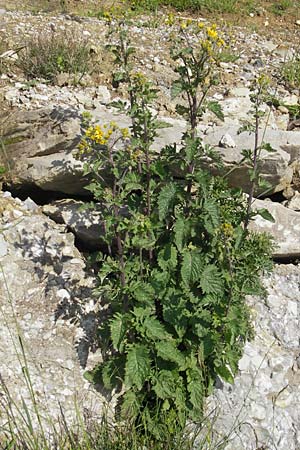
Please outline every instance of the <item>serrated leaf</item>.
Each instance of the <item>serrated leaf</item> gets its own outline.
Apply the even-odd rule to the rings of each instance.
[[[171,98],[172,100],[182,93],[184,90],[183,84],[182,84],[181,80],[176,80],[172,83],[171,90]]]
[[[180,367],[178,368],[183,368],[185,365],[185,358],[183,354],[177,348],[173,342],[169,341],[161,341],[155,344],[158,356],[165,360],[169,361],[174,362]]]
[[[189,369],[187,371],[187,383],[188,381],[187,388],[190,396],[190,400],[193,406],[197,409],[202,409],[203,400],[204,392],[204,386],[202,374],[200,370],[196,366],[195,368]]]
[[[197,251],[193,251],[187,250],[184,254],[181,270],[181,275],[184,285],[188,287],[200,279],[203,267],[203,260],[202,255]]]
[[[161,370],[158,374],[157,378],[155,379],[155,383],[153,387],[153,389],[158,397],[162,399],[175,398],[176,396],[177,381],[179,376],[178,373],[170,370]]]
[[[165,328],[161,322],[152,316],[148,317],[147,317],[143,323],[143,326],[145,330],[145,332],[148,338],[155,341],[158,340],[162,340],[167,339],[171,337],[167,332]]]
[[[219,219],[219,208],[217,204],[212,200],[206,200],[204,203],[203,207],[204,217],[204,223],[207,231],[211,233],[213,233],[215,230],[219,225],[220,220]]]
[[[163,248],[159,253],[158,256],[158,264],[162,270],[167,270],[171,271],[177,268],[177,251],[175,246],[170,244],[165,245]]]
[[[175,183],[169,183],[163,187],[160,192],[158,198],[158,202],[159,218],[162,222],[165,219],[169,211],[173,205],[176,197],[177,191],[177,187]]]
[[[202,290],[204,294],[214,294],[219,295],[223,294],[223,282],[221,278],[221,275],[218,270],[214,265],[209,265],[207,266],[206,266],[202,273],[200,281],[200,285]]]
[[[128,390],[122,397],[121,412],[121,416],[124,420],[125,419],[136,417],[138,416],[140,409],[141,406],[138,398],[136,394],[133,390]]]
[[[100,366],[102,377],[103,384],[106,389],[112,389],[122,384],[121,380],[123,379],[124,375],[125,358],[123,355],[112,357]]]
[[[262,208],[255,211],[257,215],[261,216],[264,219],[273,223],[275,223],[275,219],[272,215],[266,208]]]
[[[150,284],[141,282],[137,282],[139,283],[133,284],[132,294],[137,301],[144,304],[148,306],[154,306],[155,292],[153,288]]]
[[[124,339],[128,326],[128,315],[123,315],[120,313],[116,313],[113,319],[111,319],[110,323],[110,327],[111,337],[114,349],[118,351],[123,352],[124,348]]]
[[[149,351],[145,345],[139,344],[134,344],[129,350],[127,355],[127,359],[125,367],[125,383],[126,387],[130,388],[134,386],[139,390],[141,390],[145,382],[150,375],[151,369],[151,363],[149,355]]]
[[[221,105],[216,101],[208,101],[206,105],[207,109],[213,113],[218,118],[223,121],[224,121],[224,115],[222,111]]]
[[[183,248],[185,236],[188,234],[189,225],[187,220],[182,216],[178,216],[180,217],[177,217],[176,221],[173,227],[175,237],[174,239],[175,245],[176,245],[179,252],[181,252]]]

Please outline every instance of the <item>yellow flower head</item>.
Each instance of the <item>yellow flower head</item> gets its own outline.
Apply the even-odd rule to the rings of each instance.
[[[221,227],[221,230],[225,236],[229,237],[230,236],[233,234],[233,226],[229,223],[225,222]]]
[[[170,26],[171,26],[175,23],[175,19],[173,14],[171,13],[170,13],[165,21],[166,24]]]
[[[128,128],[123,128],[120,130],[123,138],[125,139],[129,138],[130,135],[129,132]]]
[[[188,21],[182,20],[180,23],[180,29],[182,30],[186,29],[188,25],[187,22]]]
[[[213,26],[211,27],[207,27],[206,31],[209,38],[211,38],[213,40],[217,40],[218,38],[218,33],[214,27]]]

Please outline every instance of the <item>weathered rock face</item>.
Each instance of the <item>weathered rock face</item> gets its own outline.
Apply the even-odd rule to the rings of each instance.
[[[263,231],[270,233],[273,236],[276,247],[273,254],[274,258],[300,258],[300,213],[291,209],[289,209],[278,203],[268,201],[264,201],[256,199],[253,204],[253,209],[261,209],[266,208],[272,215],[275,220],[275,223],[264,219],[260,216],[256,216],[253,222],[251,222],[250,227],[253,230],[262,232]]]
[[[104,233],[103,224],[101,221],[102,217],[101,211],[101,207],[95,207],[98,209],[90,209],[84,208],[84,202],[81,202],[69,199],[70,200],[65,200],[57,201],[43,207],[43,212],[57,223],[63,223],[71,230],[84,246],[90,249],[95,250],[101,248],[101,237]]]
[[[267,209],[275,219],[275,223],[265,220],[260,216],[256,216],[254,220],[250,222],[250,229],[261,232],[267,232],[273,235],[275,246],[273,257],[277,259],[294,259],[300,257],[300,213],[287,208],[280,204],[270,201],[264,201],[256,199],[253,205],[253,209]],[[104,244],[101,238],[104,234],[101,210],[101,205],[96,206],[96,209],[90,209],[84,208],[84,202],[72,200],[59,200],[43,207],[43,212],[57,223],[65,224],[75,235],[82,245],[91,250],[103,249]]]
[[[68,194],[78,193],[82,194],[87,192],[83,189],[87,182],[82,175],[82,163],[74,158],[73,152],[81,139],[81,123],[78,111],[71,109],[54,108],[34,111],[14,113],[6,122],[3,139],[6,151],[2,163],[6,166],[8,157],[9,173],[12,178],[12,184],[16,187],[38,186],[44,190],[58,191]]]
[[[22,203],[11,198],[6,194],[0,192],[0,375],[8,390],[13,401],[20,406],[23,398],[32,415],[32,421],[36,423],[36,417],[33,411],[31,397],[22,368],[27,364],[39,411],[46,420],[56,420],[60,414],[60,404],[69,423],[76,419],[76,401],[80,411],[84,409],[90,414],[100,413],[103,402],[92,389],[90,384],[83,379],[83,368],[89,364],[92,368],[96,357],[99,361],[100,355],[89,353],[94,344],[95,332],[100,322],[106,315],[98,313],[100,306],[91,294],[94,284],[94,279],[86,273],[84,261],[74,245],[74,236],[70,233],[65,233],[65,227],[57,224],[41,214],[38,208],[30,201]],[[20,345],[20,338],[26,355],[26,364]]]
[[[269,296],[264,300],[253,298],[249,298],[249,305],[253,314],[255,339],[246,345],[243,357],[239,363],[239,372],[235,379],[233,386],[226,384],[218,388],[208,400],[208,409],[215,417],[213,428],[214,435],[213,440],[214,445],[225,437],[227,444],[223,447],[227,450],[255,450],[259,449],[282,450],[298,450],[300,446],[300,348],[299,344],[300,332],[300,311],[299,307],[300,293],[300,266],[287,265],[276,267],[272,275],[264,280]]]
[[[263,150],[261,154],[261,174],[264,179],[269,182],[271,187],[267,195],[277,192],[283,191],[291,184],[294,170],[293,163],[300,158],[300,133],[268,129],[266,132],[260,129],[259,138],[259,144],[263,135],[263,141],[270,144],[274,151],[270,153]],[[228,126],[217,127],[205,137],[205,141],[216,148],[221,153],[224,164],[230,173],[228,177],[230,184],[237,187],[241,187],[245,192],[249,191],[250,182],[248,173],[248,169],[244,164],[236,165],[242,158],[241,153],[243,149],[254,149],[254,133],[249,134],[248,132],[238,133],[239,126],[226,125]],[[222,140],[225,136],[233,141],[234,145],[224,147]],[[258,189],[256,193],[260,193]]]
[[[62,192],[68,194],[87,194],[84,188],[88,181],[83,175],[83,164],[75,158],[76,149],[81,137],[81,120],[78,110],[57,108],[52,110],[40,110],[33,112],[25,112],[19,113],[8,121],[6,133],[3,140],[6,144],[6,151],[11,169],[12,184],[16,187],[25,186],[37,186],[45,190]],[[300,159],[300,132],[289,132],[277,130],[268,130],[264,138],[264,142],[269,142],[274,149],[274,153],[262,152],[262,175],[271,185],[269,194],[287,189],[292,182],[295,163]],[[229,125],[217,127],[209,127],[202,124],[199,131],[203,134],[204,142],[214,146],[221,155],[228,173],[228,178],[231,185],[240,187],[248,193],[250,181],[246,164],[238,165],[242,158],[241,150],[254,147],[254,136],[247,133],[237,134],[238,126]],[[163,119],[170,124],[169,128],[161,129],[153,147],[158,150],[164,146],[175,142],[179,142],[186,126],[183,120],[170,119]],[[122,126],[129,126],[128,118],[116,113],[111,109],[101,106],[94,113],[95,119],[101,123],[107,123],[113,120],[118,122]],[[231,145],[226,144],[229,138]]]

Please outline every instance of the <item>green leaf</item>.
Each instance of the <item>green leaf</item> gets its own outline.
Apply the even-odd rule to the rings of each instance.
[[[272,147],[270,143],[264,143],[259,147],[262,149],[270,153],[273,153],[277,151]]]
[[[185,237],[188,235],[189,229],[189,224],[187,220],[182,216],[178,216],[180,217],[177,217],[176,221],[173,227],[174,232],[175,236],[174,242],[177,247],[178,251],[181,252],[183,248],[184,242]]]
[[[124,81],[125,77],[125,73],[123,72],[115,72],[113,75],[113,81],[116,82]]]
[[[275,223],[275,219],[272,215],[266,208],[262,208],[255,211],[257,215],[261,216],[264,219],[273,223]]]
[[[137,395],[136,394],[133,390],[129,390],[122,396],[121,413],[121,417],[126,420],[130,418],[132,418],[137,417],[140,411],[141,405]]]
[[[169,361],[174,362],[180,367],[178,368],[183,368],[185,365],[185,358],[183,354],[178,350],[176,346],[173,342],[169,341],[161,341],[155,344],[158,356],[165,360]]]
[[[182,116],[184,116],[182,117],[188,116],[189,110],[189,108],[183,105],[179,104],[177,104],[175,108],[177,113]]]
[[[123,316],[121,313],[116,313],[113,319],[111,319],[110,323],[110,327],[111,337],[114,349],[118,351],[123,352],[124,348],[124,340],[128,326],[128,315],[124,314]]]
[[[208,101],[206,105],[207,109],[212,112],[212,113],[216,115],[216,117],[223,121],[224,121],[224,115],[222,111],[221,105],[216,101]]]
[[[129,350],[127,355],[127,359],[125,369],[125,383],[126,387],[130,388],[134,386],[139,390],[141,390],[145,382],[150,375],[151,369],[151,363],[149,355],[149,351],[145,345],[139,344],[134,344]]]
[[[167,339],[172,337],[166,332],[165,328],[161,322],[152,316],[146,318],[143,324],[146,334],[148,338],[155,341],[158,340],[162,340]]]
[[[212,265],[207,265],[209,266],[206,266],[202,273],[200,283],[201,288],[204,294],[214,294],[219,295],[223,294],[223,282],[221,278],[221,275],[216,266]]]
[[[186,250],[184,254],[181,270],[181,275],[184,285],[188,287],[200,279],[204,263],[202,254],[198,251],[192,250]]]
[[[225,365],[222,365],[218,367],[215,367],[215,369],[218,375],[226,382],[233,384],[234,380],[233,376],[231,372]]]
[[[170,123],[162,120],[156,120],[154,124],[155,125],[155,129],[159,129],[170,128],[174,126]]]
[[[190,400],[193,406],[197,409],[202,409],[204,394],[204,382],[202,374],[199,368],[195,367],[187,370],[187,389],[190,395]]]
[[[169,289],[163,300],[163,317],[165,321],[169,324],[173,326],[179,338],[182,338],[186,332],[187,328],[188,320],[190,316],[190,313],[187,306],[186,298],[182,294],[180,290],[178,293],[172,291],[172,289]]]
[[[159,218],[162,222],[165,219],[169,211],[173,205],[177,194],[177,185],[174,183],[168,183],[168,184],[164,186],[161,190],[159,194],[158,201]]]
[[[175,246],[169,243],[159,252],[158,257],[158,264],[162,270],[166,270],[171,271],[177,268],[177,251]]]
[[[132,288],[131,292],[134,297],[138,302],[148,306],[153,306],[154,304],[155,296],[155,292],[152,286],[148,283],[141,282],[137,282],[132,284]]]
[[[172,83],[171,90],[171,98],[172,100],[182,93],[184,91],[184,87],[182,81],[180,80],[176,80]]]
[[[113,356],[107,361],[100,366],[102,377],[103,384],[106,389],[112,389],[122,384],[121,380],[124,378],[124,374],[125,358],[123,354],[119,356]]]
[[[206,229],[209,233],[214,233],[215,229],[218,227],[220,222],[219,217],[219,208],[217,204],[214,200],[205,200],[203,207],[204,217],[204,221]]]
[[[177,383],[179,376],[178,372],[173,371],[169,370],[161,370],[158,374],[157,378],[155,379],[155,383],[153,389],[158,397],[164,400],[170,398],[176,398],[176,393]]]

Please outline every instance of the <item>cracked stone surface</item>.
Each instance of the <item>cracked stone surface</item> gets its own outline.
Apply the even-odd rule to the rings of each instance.
[[[42,215],[37,205],[34,212],[32,203],[14,200],[6,193],[0,193],[0,376],[1,380],[0,391],[4,402],[3,389],[5,384],[13,401],[19,405],[24,400],[32,414],[33,421],[36,426],[37,418],[33,411],[32,397],[26,383],[24,367],[28,368],[34,393],[40,412],[45,415],[46,419],[56,421],[62,407],[68,424],[76,420],[76,404],[80,405],[80,411],[91,417],[97,417],[106,399],[94,390],[83,377],[83,371],[101,359],[100,353],[94,352],[95,331],[106,314],[99,315],[100,304],[91,294],[95,280],[87,273],[83,259],[74,245],[74,235],[65,232],[65,227],[57,224]]]
[[[235,378],[234,385],[220,383],[219,387],[207,401],[208,411],[212,411],[214,418],[214,434],[213,443],[221,442],[227,435],[228,441],[225,450],[255,450],[264,448],[270,450],[283,450],[287,449],[296,450],[300,449],[300,412],[299,408],[300,396],[300,265],[276,265],[274,272],[265,281],[268,295],[265,300],[250,297],[248,302],[252,312],[255,337],[253,341],[246,344],[243,356],[239,363],[239,372]]]

